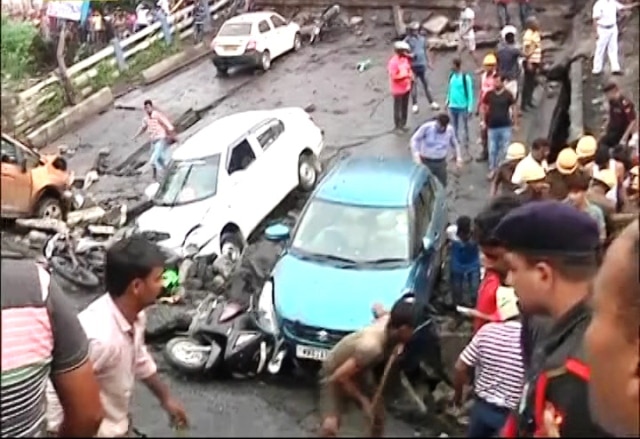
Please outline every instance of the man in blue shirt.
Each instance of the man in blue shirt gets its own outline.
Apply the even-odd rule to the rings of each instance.
[[[412,22],[408,27],[408,33],[405,42],[408,43],[411,49],[412,59],[411,64],[414,75],[414,80],[411,93],[412,101],[412,109],[413,113],[417,113],[419,109],[417,102],[418,88],[417,82],[420,81],[424,88],[426,96],[432,110],[439,110],[439,105],[435,101],[430,92],[426,75],[427,69],[431,69],[433,64],[428,52],[426,38],[419,33],[420,24],[417,22]]]
[[[417,129],[411,139],[411,148],[414,161],[425,165],[439,180],[446,188],[447,182],[447,156],[450,149],[452,149],[455,156],[458,168],[462,165],[461,150],[452,126],[450,124],[450,118],[448,114],[444,113],[440,113],[436,118],[429,120]]]
[[[471,75],[462,70],[462,64],[460,59],[456,57],[453,61],[452,70],[449,77],[446,105],[451,115],[451,120],[455,134],[459,142],[464,144],[467,155],[466,159],[470,159],[469,146],[469,118],[472,113],[474,104],[474,90]],[[461,135],[461,128],[464,129],[464,139]]]

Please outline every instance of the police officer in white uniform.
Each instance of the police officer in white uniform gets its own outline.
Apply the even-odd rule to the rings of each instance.
[[[605,52],[610,62],[611,74],[618,75],[622,74],[618,56],[618,37],[617,12],[637,6],[637,3],[625,5],[616,0],[597,0],[593,7],[592,16],[595,29],[597,34],[597,38],[592,71],[593,74],[601,74],[604,66]]]

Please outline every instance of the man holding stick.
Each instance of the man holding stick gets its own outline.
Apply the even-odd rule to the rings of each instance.
[[[321,409],[323,418],[321,429],[321,437],[336,437],[340,427],[341,415],[346,411],[348,400],[354,400],[359,404],[371,426],[370,437],[382,437],[384,424],[384,406],[379,400],[380,390],[384,385],[385,377],[376,385],[373,375],[373,368],[381,364],[387,359],[389,363],[396,359],[405,343],[409,341],[413,335],[416,322],[416,305],[414,299],[405,296],[396,302],[388,313],[378,305],[374,306],[373,312],[376,320],[373,324],[346,336],[334,346],[324,363],[321,372]]]

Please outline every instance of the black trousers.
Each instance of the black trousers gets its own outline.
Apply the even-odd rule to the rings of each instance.
[[[395,128],[404,128],[407,123],[409,101],[410,95],[410,90],[406,93],[401,95],[393,95],[393,106],[394,122]]]
[[[533,95],[536,87],[536,83],[537,75],[539,68],[539,64],[527,64],[524,70],[524,75],[522,88],[521,95],[521,106],[523,109],[529,106],[533,106]]]

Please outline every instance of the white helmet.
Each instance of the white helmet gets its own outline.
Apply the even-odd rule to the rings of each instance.
[[[404,41],[396,41],[394,44],[394,50],[399,51],[405,51],[409,52],[411,49],[409,45],[409,44]]]
[[[511,25],[507,25],[502,29],[501,34],[502,41],[503,40],[505,40],[507,34],[513,34],[514,36],[517,35],[517,29],[515,26]]]

